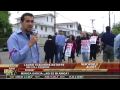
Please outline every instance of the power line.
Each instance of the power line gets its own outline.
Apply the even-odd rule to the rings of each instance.
[[[95,21],[95,19],[91,19],[92,27],[93,30],[94,28],[93,22]]]
[[[68,18],[67,18],[59,13],[57,11],[56,14],[62,16],[63,18],[73,22],[77,22],[72,20]],[[92,28],[92,27],[81,24],[83,26],[87,27]]]
[[[70,21],[74,22],[76,22],[72,20],[68,18],[67,18],[59,13],[57,12],[56,11],[57,15],[59,15],[66,19]]]
[[[54,34],[56,31],[56,11],[54,11]]]

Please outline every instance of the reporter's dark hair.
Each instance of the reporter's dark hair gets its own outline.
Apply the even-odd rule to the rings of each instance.
[[[24,17],[27,16],[35,17],[34,16],[34,15],[30,13],[24,13],[21,17],[21,22],[25,21],[24,20]]]

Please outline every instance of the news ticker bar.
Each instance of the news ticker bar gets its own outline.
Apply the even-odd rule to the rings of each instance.
[[[96,71],[94,72],[98,71],[101,72],[99,71],[106,72],[120,72],[120,63],[79,63],[75,64],[18,64],[20,65],[14,64],[1,64],[0,67],[0,71],[5,69],[9,69],[16,70],[19,72],[24,71],[40,71],[38,72],[42,71],[40,72],[47,71],[51,71],[49,70],[54,71],[56,70],[57,71],[62,70],[60,71],[64,70],[69,71],[73,70],[76,71],[82,71],[80,72],[85,71]]]
[[[4,76],[6,75],[2,75],[1,74],[0,79],[2,78],[3,79],[120,79],[120,76],[118,75],[106,75],[108,76],[104,75],[52,75],[46,76],[32,75],[10,75]]]
[[[13,77],[19,78],[26,77],[26,76],[34,78],[34,77],[43,78],[41,77],[45,78],[49,78],[47,77],[51,78],[53,77],[54,78],[78,78],[82,76],[90,77],[94,76],[94,75],[98,77],[99,75],[99,78],[101,74],[102,77],[109,76],[120,77],[120,64],[118,63],[81,63],[77,64],[18,64],[20,65],[12,64],[1,64],[0,67],[0,78],[8,76]]]

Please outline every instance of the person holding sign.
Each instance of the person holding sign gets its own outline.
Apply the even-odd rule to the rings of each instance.
[[[85,32],[84,32],[80,35],[82,35],[81,38],[81,51],[83,62],[88,62],[89,60],[90,46],[89,37],[87,33]]]
[[[96,59],[96,55],[98,48],[99,42],[99,38],[96,32],[96,30],[93,30],[93,33],[90,38],[90,60],[92,60],[92,57],[94,62]]]
[[[70,63],[72,58],[73,63],[77,62],[75,60],[75,56],[76,46],[75,37],[72,35],[70,35],[69,41],[68,39],[66,46],[67,44],[65,52],[65,56],[69,57],[68,58],[68,63]]]

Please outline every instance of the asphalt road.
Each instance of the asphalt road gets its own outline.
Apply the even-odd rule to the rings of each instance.
[[[0,52],[1,62],[3,64],[13,64],[12,60],[10,59],[9,58],[9,53],[7,52]],[[43,63],[47,63],[44,61],[45,54],[43,48],[43,46],[41,46],[39,51],[40,51],[41,62]],[[82,56],[80,54],[78,58],[77,55],[75,58],[77,63],[83,62],[82,61]],[[97,56],[97,58],[96,62],[102,62],[103,61],[102,58],[102,54],[99,54],[99,56]],[[68,63],[67,56],[65,59],[67,60],[63,61],[63,63]]]

